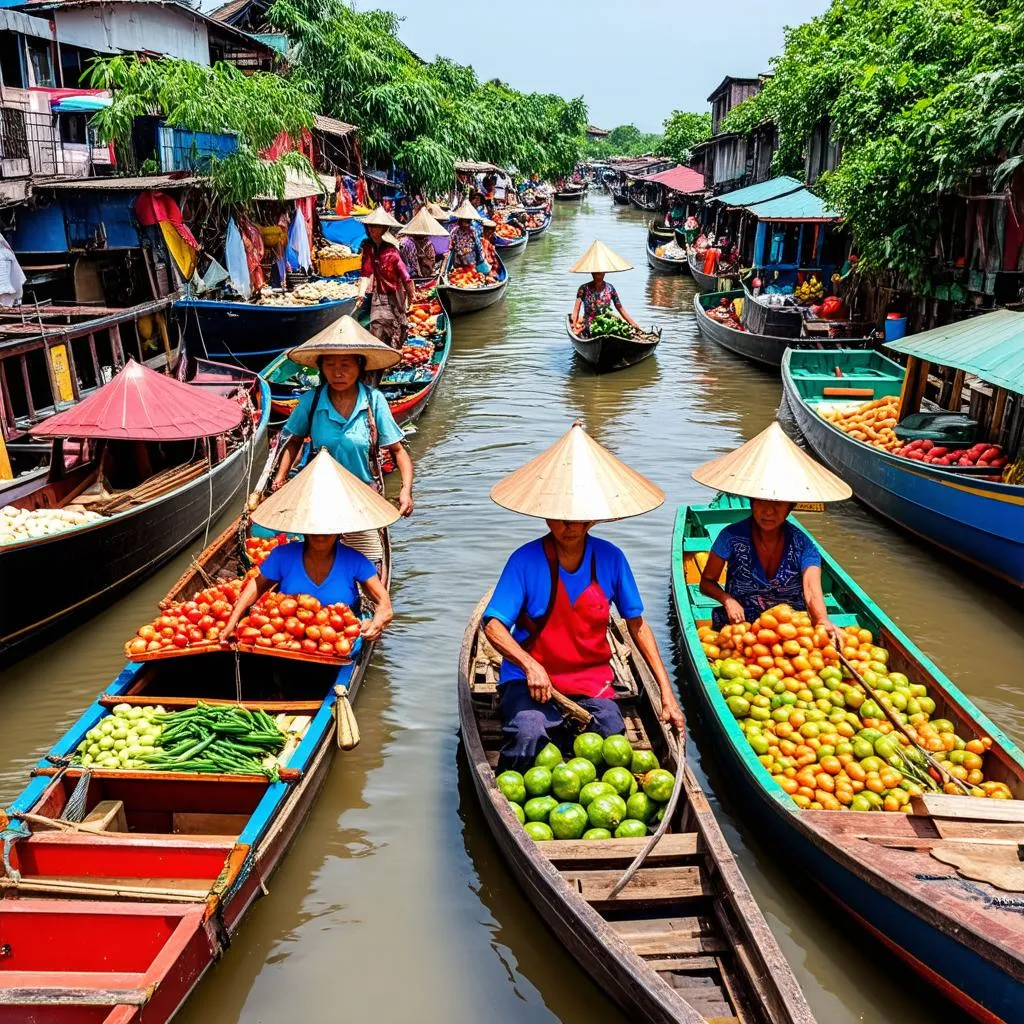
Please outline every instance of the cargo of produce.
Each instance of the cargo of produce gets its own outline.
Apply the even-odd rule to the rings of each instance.
[[[1009,460],[1004,454],[1000,446],[983,442],[966,449],[940,445],[928,439],[921,439],[912,441],[895,450],[894,454],[911,459],[941,466],[980,467],[990,467],[994,469],[1001,469],[1007,465]]]
[[[763,613],[754,623],[729,624],[717,631],[705,624],[697,632],[725,702],[761,763],[799,807],[813,810],[908,811],[911,796],[928,790],[962,794],[964,789],[952,782],[943,782],[921,751],[928,751],[951,776],[969,785],[972,796],[1011,800],[1008,785],[984,779],[984,757],[992,742],[987,736],[964,741],[947,719],[933,717],[937,708],[924,685],[888,668],[889,651],[875,645],[868,629],[845,629],[843,653],[893,716],[904,725],[914,743],[892,726],[884,711],[839,663],[839,656],[823,626],[812,627],[809,614],[782,604]]]
[[[643,837],[658,826],[674,787],[675,775],[661,768],[651,750],[633,749],[626,736],[618,735],[605,738],[587,731],[574,739],[572,755],[565,758],[557,746],[550,743],[536,756],[535,765],[523,774],[510,770],[497,775],[496,783],[532,840],[558,840],[632,838]]]
[[[340,243],[333,243],[322,246],[317,252],[318,259],[348,259],[357,254],[348,246]]]
[[[513,240],[521,238],[523,234],[522,230],[514,225],[505,223],[501,223],[497,225],[496,234],[501,237],[506,239]]]
[[[261,565],[266,559],[274,548],[294,538],[285,533],[280,533],[270,537],[248,537],[245,541],[245,553],[250,562],[255,566]]]
[[[498,270],[494,268],[485,276],[472,267],[459,267],[451,270],[449,277],[449,284],[458,288],[481,288],[498,282]]]
[[[139,628],[135,637],[125,644],[124,652],[126,657],[139,661],[174,650],[194,652],[219,648],[221,630],[228,619],[244,580],[234,579],[208,587],[196,593],[191,601],[162,603],[161,614],[150,623]]]
[[[630,337],[636,333],[632,326],[621,318],[609,313],[601,313],[592,320],[589,326],[588,337],[600,337],[611,335]]]
[[[886,451],[894,452],[904,444],[895,434],[899,401],[898,396],[887,396],[864,403],[850,404],[818,408],[818,413],[831,424],[851,437]]]
[[[258,300],[258,304],[280,306],[302,306],[315,305],[322,302],[353,298],[357,293],[357,286],[346,281],[324,279],[305,282],[289,292],[273,289],[263,289]]]
[[[711,307],[706,310],[706,315],[710,318],[733,330],[747,331],[740,318],[744,299],[738,298],[731,302],[726,298],[722,298],[718,306]]]
[[[0,507],[0,545],[21,543],[27,541],[63,533],[101,521],[104,517],[79,505],[73,505],[58,509],[43,509],[29,510],[8,506]]]
[[[89,731],[77,747],[73,762],[89,769],[256,775],[264,775],[273,780],[309,725],[310,717],[279,714],[275,720],[260,709],[251,710],[237,705],[207,705],[200,702],[195,706],[181,711],[167,711],[161,706],[134,706],[127,702],[118,705]]]
[[[317,598],[309,595],[284,595],[273,591],[264,595],[239,623],[236,632],[238,648],[243,651],[258,648],[294,654],[313,655],[333,660],[345,659],[351,655],[360,635],[359,619],[348,606],[341,603],[323,606]]]
[[[411,368],[429,363],[433,356],[434,348],[433,344],[420,342],[416,344],[408,344],[402,347],[400,367]]]

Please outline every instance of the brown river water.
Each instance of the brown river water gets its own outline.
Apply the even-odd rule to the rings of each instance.
[[[467,774],[460,764],[456,696],[457,655],[467,617],[514,547],[537,535],[538,522],[503,511],[487,498],[491,484],[552,443],[579,416],[594,436],[664,488],[669,499],[658,512],[598,530],[627,550],[667,663],[673,664],[668,550],[676,506],[712,497],[688,475],[700,461],[735,447],[771,422],[781,397],[780,381],[699,338],[692,314],[693,283],[688,277],[658,277],[646,267],[644,216],[596,194],[577,207],[556,204],[553,226],[512,263],[507,299],[485,312],[455,321],[454,348],[445,380],[409,442],[417,475],[415,516],[394,528],[396,620],[377,653],[356,707],[363,743],[338,759],[310,819],[221,962],[208,974],[177,1019],[184,1024],[218,1024],[299,1021],[588,1022],[626,1019],[555,942],[511,879],[482,821]],[[1024,743],[1024,640],[1020,596],[993,592],[990,584],[851,503],[804,520],[880,605],[1017,743]],[[920,1024],[957,1019],[927,988],[857,931],[801,877],[774,858],[771,846],[748,829],[698,731],[689,746],[740,866],[822,1024]],[[122,666],[122,646],[188,562],[184,555],[120,602],[46,651],[0,673],[0,802],[9,801],[24,784],[27,770]],[[561,324],[581,280],[566,270],[594,238],[602,238],[636,267],[613,278],[626,307],[641,324],[658,323],[665,331],[656,356],[629,370],[599,378],[577,365]]]

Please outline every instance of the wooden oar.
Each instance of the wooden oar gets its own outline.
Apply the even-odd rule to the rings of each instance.
[[[911,735],[903,723],[897,718],[888,705],[880,699],[880,694],[872,687],[867,682],[846,656],[837,647],[837,654],[841,663],[856,681],[875,702],[888,720],[924,757],[929,766],[937,772],[940,777],[959,786],[966,794],[971,795],[971,787],[951,774],[926,750]]]
[[[593,718],[592,714],[581,706],[552,687],[550,700],[556,704],[565,718],[572,719],[575,725],[582,731],[586,730]]]

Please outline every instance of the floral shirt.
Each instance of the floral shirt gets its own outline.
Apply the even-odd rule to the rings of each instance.
[[[480,239],[471,225],[464,225],[458,222],[451,232],[451,247],[454,266],[463,267],[475,267],[484,260],[483,252]]]
[[[593,282],[587,282],[577,290],[577,299],[582,303],[583,327],[584,333],[588,332],[591,324],[596,317],[610,310],[613,305],[621,314],[622,306],[614,286],[605,281],[599,289]]]

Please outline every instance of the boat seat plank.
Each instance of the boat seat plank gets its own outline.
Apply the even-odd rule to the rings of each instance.
[[[960,838],[974,840],[1012,840],[1024,842],[1024,824],[1006,822],[990,823],[968,822],[951,819],[935,819],[934,824],[940,836],[944,839],[955,839]]]
[[[683,958],[697,958],[706,955],[728,952],[729,947],[722,939],[715,937],[688,937],[672,931],[658,935],[640,936],[624,938],[636,954],[645,957],[668,957],[680,961],[680,966],[670,968],[659,966],[658,970],[673,969],[695,970],[700,969],[688,960],[684,963]]]
[[[602,840],[554,840],[537,842],[537,848],[555,863],[577,860],[631,861],[647,844],[648,838],[629,838],[610,842]],[[692,856],[698,854],[698,834],[694,832],[666,833],[654,848],[645,863],[650,863],[652,858]]]
[[[939,818],[999,822],[1024,823],[1024,801],[1012,800],[997,800],[981,799],[976,797],[941,794],[927,794],[913,797],[911,803],[915,814],[930,815],[934,818]]]
[[[187,892],[207,892],[216,880],[212,877],[208,879],[193,878],[147,877],[113,877],[89,875],[34,875],[26,877],[25,881],[40,882],[52,882],[65,883],[72,886],[80,884],[111,889],[124,887],[152,889],[168,892],[177,892],[183,895]]]
[[[607,906],[626,906],[632,904],[654,905],[703,898],[713,895],[711,888],[706,885],[701,869],[697,866],[640,868],[626,887],[612,901],[606,899],[608,893],[623,874],[620,870],[578,870],[565,873],[564,877],[572,884],[589,903]]]
[[[647,965],[657,972],[673,975],[668,980],[673,987],[679,990],[696,981],[700,986],[691,990],[695,993],[721,993],[717,986],[713,990],[701,982],[708,979],[707,972],[714,971],[718,968],[718,960],[713,956],[704,956],[696,955],[691,957],[649,957],[646,961]],[[699,1000],[700,996],[695,994],[694,998]]]

